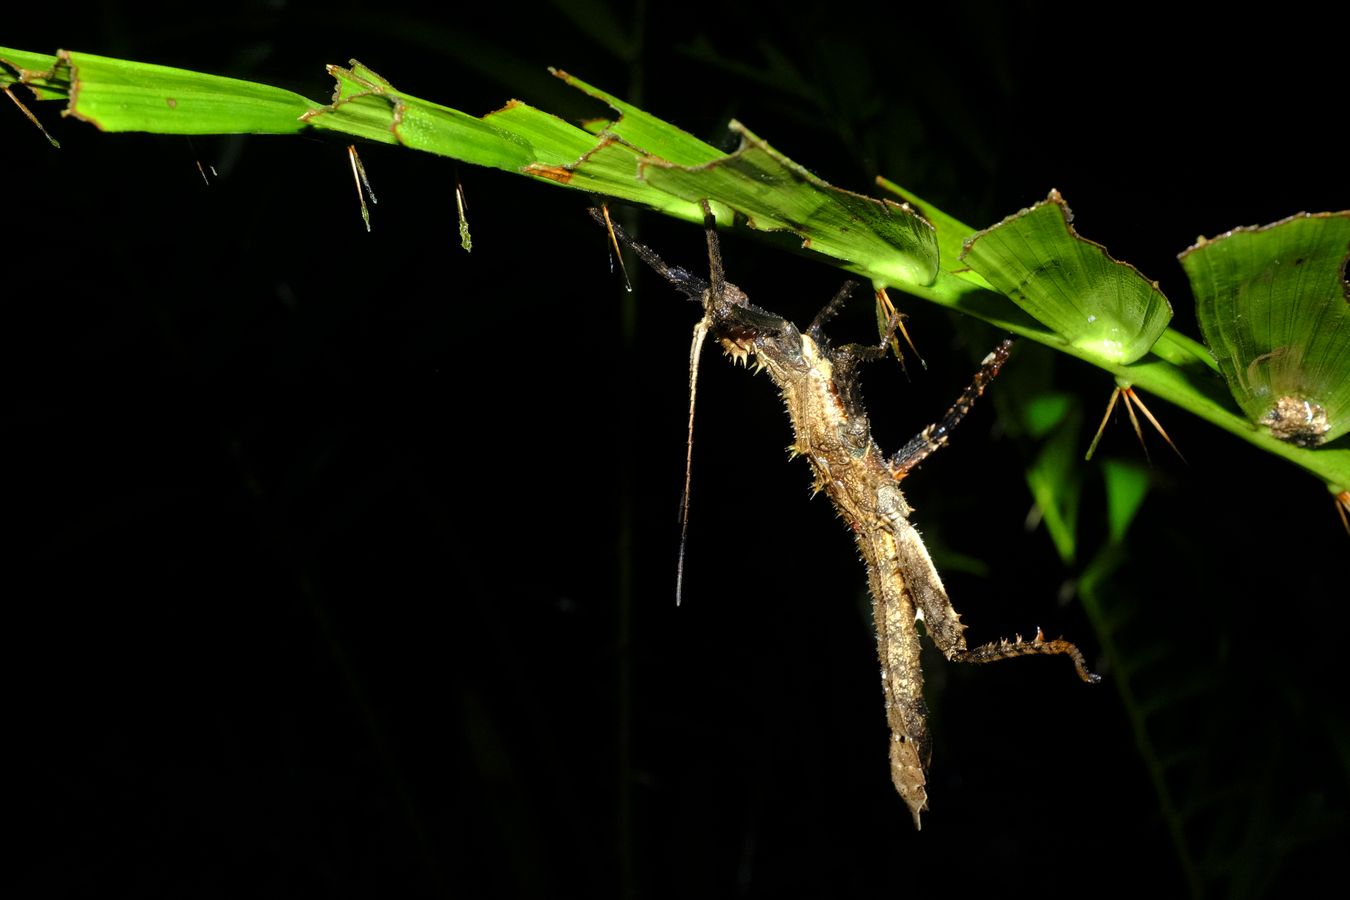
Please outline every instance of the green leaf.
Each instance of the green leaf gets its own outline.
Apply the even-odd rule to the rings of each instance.
[[[1149,473],[1145,467],[1133,461],[1106,460],[1101,463],[1106,492],[1109,540],[1117,543],[1123,540],[1130,524],[1141,506],[1149,486]]]
[[[69,84],[68,114],[109,132],[148,131],[171,134],[296,133],[304,128],[299,118],[317,105],[294,92],[252,82],[169,67],[125,61],[84,53],[60,51],[52,68],[35,79],[43,86]]]
[[[331,65],[326,67],[337,83],[332,104],[307,112],[303,121],[314,127],[385,143],[398,144],[484,166],[519,171],[543,158],[570,160],[594,143],[585,132],[546,114],[533,111],[537,116],[549,118],[551,127],[537,129],[538,141],[532,142],[523,135],[453,109],[408,95],[356,60],[350,60],[350,69]]]
[[[1337,213],[1301,214],[1264,227],[1236,229],[1211,240],[1202,240],[1179,256],[1196,296],[1198,322],[1234,398],[1251,421],[1281,440],[1309,448],[1350,432],[1350,304],[1347,300],[1346,267],[1350,252],[1350,211]]]
[[[1072,214],[1058,192],[1052,190],[1047,200],[1008,218],[967,240],[961,259],[1037,320],[1049,327],[1073,347],[1110,363],[1129,364],[1146,354],[1166,329],[1172,310],[1156,283],[1144,278],[1133,266],[1113,260],[1101,245],[1081,238],[1071,226]]]
[[[1082,491],[1080,453],[1077,447],[1080,417],[1075,410],[1071,410],[1045,439],[1038,455],[1026,472],[1026,480],[1047,531],[1062,561],[1067,565],[1073,565],[1077,550],[1077,517]]]
[[[618,116],[593,133],[515,100],[481,119],[404,93],[355,59],[348,68],[329,66],[338,86],[331,104],[305,114],[308,125],[516,172],[575,189],[641,204],[694,222],[703,218],[698,201],[708,199],[726,220],[731,212],[742,216],[753,229],[793,231],[811,250],[837,259],[880,284],[931,284],[936,275],[937,253],[932,226],[905,206],[834,188],[780,154],[736,123],[731,126],[743,135],[742,149],[727,155],[687,133],[564,72],[554,71],[559,78],[611,106]]]
[[[632,105],[561,70],[551,69],[552,73],[569,85],[603,102],[619,115],[596,133],[611,135],[640,150],[642,155],[658,157],[678,165],[698,166],[726,156],[723,152],[680,129]]]
[[[966,241],[974,235],[976,230],[925,200],[910,190],[882,176],[877,176],[876,181],[878,186],[900,197],[935,227],[942,271],[978,287],[992,291],[994,287],[975,271],[963,265],[960,258]]]
[[[1036,393],[1025,403],[1024,414],[1024,422],[1031,437],[1039,439],[1047,435],[1073,412],[1073,397],[1067,393],[1045,389]]]
[[[58,57],[54,55],[39,54],[7,48],[0,48],[0,88],[21,84],[29,88],[38,100],[65,99],[69,93],[68,71],[57,72]]]
[[[878,285],[895,285],[910,293],[1090,362],[1124,383],[1165,399],[1251,443],[1318,475],[1336,495],[1350,490],[1350,447],[1324,446],[1314,451],[1277,439],[1233,408],[1224,385],[1209,371],[1218,367],[1208,350],[1190,338],[1163,327],[1169,309],[1154,291],[1136,344],[1147,347],[1152,331],[1162,329],[1151,359],[1114,358],[1100,351],[1117,337],[1086,333],[1079,344],[1036,320],[959,260],[970,227],[895,184],[880,182],[908,204],[888,203],[835,189],[745,131],[742,149],[729,157],[678,128],[559,71],[558,77],[609,104],[618,114],[587,129],[515,101],[480,119],[406,94],[361,64],[329,69],[338,82],[334,100],[326,105],[265,85],[160,66],[75,53],[48,55],[0,47],[0,89],[21,84],[40,100],[67,101],[67,111],[107,129],[171,133],[299,133],[312,128],[431,152],[638,204],[687,221],[702,221],[697,199],[708,198],[724,223],[732,211],[763,227],[788,227],[809,248]],[[1064,222],[1056,227],[1073,238],[1066,245],[1089,260],[1082,268],[1131,269],[1109,259],[1098,246],[1077,238]],[[757,192],[757,177],[777,183],[778,191]],[[1345,418],[1337,412],[1330,425],[1340,428]],[[1084,315],[1075,311],[1069,324],[1081,324]]]
[[[871,277],[879,288],[891,285],[931,285],[937,277],[939,260],[936,230],[908,206],[837,189],[786,157],[734,120],[729,128],[743,138],[740,148],[735,153],[699,166],[683,166],[655,158],[644,159],[639,176],[655,188],[691,201],[713,198],[745,216],[751,229],[794,232],[803,239],[803,247],[846,261],[845,268]]]

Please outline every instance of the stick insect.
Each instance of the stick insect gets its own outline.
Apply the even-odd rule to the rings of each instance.
[[[807,458],[815,474],[814,492],[824,491],[854,534],[867,569],[888,722],[891,731],[890,764],[893,783],[920,829],[920,813],[927,808],[926,777],[931,760],[917,620],[949,661],[981,663],[1035,654],[1061,654],[1070,657],[1082,681],[1097,683],[1077,646],[1065,640],[1046,640],[1038,628],[1033,640],[1000,640],[968,649],[961,624],[919,534],[908,520],[910,510],[898,483],[926,458],[947,443],[951,432],[1008,358],[1011,341],[1007,339],[985,358],[973,381],[944,416],[888,458],[874,440],[858,386],[859,364],[883,357],[899,321],[893,314],[880,345],[828,347],[821,332],[825,323],[839,311],[856,285],[847,283],[802,332],[792,323],[751,303],[743,291],[725,280],[714,220],[706,201],[703,205],[710,271],[709,281],[667,263],[596,210],[591,214],[677,289],[704,308],[691,348],[691,418],[698,352],[709,334],[735,359],[744,363],[753,355],[758,369],[766,370],[781,392],[795,437],[790,454]],[[688,472],[681,521],[687,525]]]

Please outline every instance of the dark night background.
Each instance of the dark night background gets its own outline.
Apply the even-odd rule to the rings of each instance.
[[[783,450],[791,436],[769,383],[704,354],[684,608],[672,604],[684,446],[687,340],[698,311],[644,271],[625,295],[581,194],[392,147],[361,148],[379,200],[364,234],[342,143],[305,138],[108,135],[33,105],[64,147],[53,151],[7,101],[0,109],[6,231],[3,298],[6,735],[7,896],[831,897],[963,894],[1279,896],[1337,867],[1346,845],[1350,748],[1342,657],[1348,541],[1319,482],[1159,401],[1154,404],[1189,463],[1152,441],[1152,488],[1104,589],[1107,631],[1083,612],[1076,581],[1104,544],[1101,464],[1143,459],[1123,420],[1111,426],[1099,460],[1083,464],[1078,560],[1064,564],[1034,517],[1024,474],[1041,445],[1015,423],[1016,408],[1040,395],[1069,398],[1088,440],[1113,384],[1106,374],[1026,342],[952,445],[905,483],[915,514],[974,643],[1041,627],[1076,640],[1106,679],[1089,689],[1058,659],[962,668],[928,660],[934,755],[924,829],[917,834],[891,784],[863,571],[848,533]],[[571,118],[597,112],[545,71],[557,65],[723,147],[733,116],[835,185],[866,191],[880,172],[979,228],[1060,189],[1085,233],[1163,284],[1181,330],[1197,335],[1177,254],[1202,234],[1350,205],[1345,166],[1343,33],[1284,4],[1253,20],[1126,16],[1028,2],[946,9],[834,4],[796,13],[741,3],[646,4],[638,46],[628,3],[570,3],[587,25],[548,5],[432,14],[395,4],[239,3],[235,12],[151,13],[132,3],[2,22],[0,44],[35,51],[74,49],[243,77],[327,98],[323,65],[358,58],[408,92],[480,115],[515,97]],[[998,336],[984,326],[899,295],[927,368],[877,365],[864,382],[880,440],[891,449],[947,408]],[[729,276],[763,306],[805,323],[839,285],[839,272],[751,237],[724,239]],[[667,259],[696,269],[705,258],[698,229],[644,214],[628,219]],[[860,302],[831,327],[836,339],[868,340],[870,311]],[[466,188],[474,251],[458,249],[455,180]],[[1149,758],[1166,762],[1171,814],[1150,779]],[[1139,668],[1112,669],[1108,643]],[[195,160],[220,172],[206,188]]]

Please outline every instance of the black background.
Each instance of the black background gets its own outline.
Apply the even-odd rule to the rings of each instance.
[[[22,831],[8,896],[897,896],[901,893],[1276,895],[1334,867],[1345,845],[1350,732],[1344,709],[1345,535],[1317,481],[1163,404],[1155,404],[1190,464],[1154,446],[1153,485],[1109,589],[1134,619],[1131,648],[1157,647],[1162,674],[1084,687],[1059,660],[927,669],[935,754],[922,833],[892,790],[863,572],[848,534],[783,450],[791,437],[770,385],[707,353],[702,375],[684,608],[672,606],[683,467],[687,338],[698,311],[644,271],[626,295],[578,193],[389,146],[361,147],[379,202],[364,233],[341,142],[302,138],[108,135],[33,105],[64,147],[53,151],[13,108],[0,116],[5,232],[2,316],[7,818]],[[167,13],[113,4],[2,24],[0,44],[46,53],[62,47],[249,78],[326,98],[324,66],[355,56],[410,93],[479,115],[514,97],[571,118],[598,111],[545,70],[559,66],[724,147],[734,117],[834,184],[865,191],[880,172],[979,228],[1060,189],[1085,233],[1163,284],[1182,330],[1197,334],[1177,254],[1199,235],[1347,206],[1342,32],[1287,5],[1258,20],[1125,14],[1025,3],[946,10],[840,4],[798,12],[737,3],[647,4],[637,46],[630,6],[572,3],[587,26],[547,5],[455,12],[321,3],[241,3],[234,12]],[[1024,474],[1038,444],[1006,428],[993,397],[905,487],[973,642],[1041,627],[1077,640],[1097,667],[1109,656],[1074,596],[1081,565],[1104,541],[1099,463],[1085,463],[1080,561],[1066,567],[1033,519]],[[997,334],[901,297],[927,368],[878,365],[865,382],[879,438],[892,448],[947,408]],[[747,237],[725,239],[728,275],[762,306],[806,322],[839,285],[839,272]],[[1046,371],[1094,424],[1113,384],[1102,372],[1023,343],[992,394],[1016,392]],[[1122,692],[1157,710],[1148,739],[1171,760],[1185,862],[1140,750]],[[669,260],[697,269],[704,254],[698,229],[646,215],[628,219]],[[831,327],[839,340],[867,340],[870,314],[862,302]],[[474,251],[459,250],[453,190],[466,188]],[[1140,460],[1134,438],[1117,422],[1102,458]],[[219,171],[206,187],[196,161]]]

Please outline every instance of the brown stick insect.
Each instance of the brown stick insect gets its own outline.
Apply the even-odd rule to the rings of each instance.
[[[669,264],[614,225],[597,209],[591,213],[668,282],[704,308],[691,349],[691,419],[698,353],[705,336],[711,335],[735,359],[745,363],[751,355],[779,388],[796,437],[789,453],[807,458],[815,474],[814,491],[824,491],[854,534],[867,569],[888,722],[891,730],[890,761],[893,783],[921,828],[920,813],[927,808],[926,776],[932,756],[922,686],[918,621],[949,661],[981,663],[1035,654],[1069,655],[1082,681],[1097,683],[1077,646],[1065,640],[1046,640],[1039,629],[1032,640],[1000,640],[968,649],[964,630],[917,530],[908,521],[910,510],[898,483],[926,458],[947,443],[951,433],[1007,359],[1012,341],[1005,340],[985,358],[973,381],[944,416],[888,458],[875,442],[857,383],[860,363],[882,357],[899,321],[893,314],[880,345],[829,347],[822,335],[823,326],[843,305],[856,285],[847,283],[802,332],[792,323],[750,303],[745,293],[725,280],[713,215],[703,203],[710,269],[709,281]],[[681,519],[687,524],[688,473]]]

